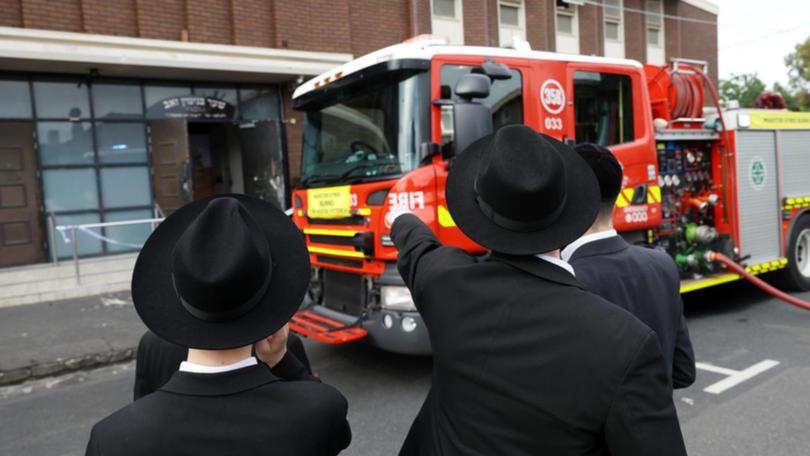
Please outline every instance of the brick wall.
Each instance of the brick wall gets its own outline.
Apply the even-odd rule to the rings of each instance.
[[[579,20],[580,54],[587,55],[604,55],[604,44],[603,19],[602,6],[590,5],[580,6],[578,10]]]
[[[710,78],[717,84],[718,78],[718,65],[717,26],[708,24],[694,22],[678,21],[667,19],[665,23],[666,43],[666,58],[677,57],[708,61],[709,73]],[[707,12],[682,2],[669,1],[665,5],[668,14],[708,21],[716,22],[717,17]]]
[[[138,36],[135,1],[127,0],[84,0],[81,5],[82,19],[82,23],[84,31],[89,33],[109,35]]]
[[[555,2],[548,0],[526,0],[525,5],[527,29],[526,30],[526,37],[532,48],[533,49],[551,51],[555,49]]]
[[[646,62],[646,43],[645,16],[640,13],[625,10],[624,15],[625,32],[624,36],[625,44],[625,56],[629,59],[634,59],[642,62]],[[630,9],[643,10],[645,7],[645,0],[624,0],[624,7]]]
[[[462,0],[464,35],[465,45],[494,46],[498,46],[499,42],[498,27],[498,4],[497,0]]]

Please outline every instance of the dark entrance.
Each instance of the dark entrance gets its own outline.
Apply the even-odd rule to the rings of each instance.
[[[33,122],[0,122],[0,267],[45,261],[45,254],[42,225],[40,216],[42,204],[37,171],[38,167],[34,144]]]
[[[261,121],[238,124],[231,122],[191,121],[184,119],[155,120],[149,123],[150,141],[152,148],[152,183],[156,202],[165,214],[169,214],[187,202],[216,194],[227,193],[244,193],[272,202],[282,208],[287,206],[287,182],[281,144],[281,125],[279,121]]]

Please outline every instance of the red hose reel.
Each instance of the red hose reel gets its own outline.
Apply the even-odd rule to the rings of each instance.
[[[702,76],[698,69],[682,63],[675,63],[664,66],[652,65],[644,65],[654,118],[660,118],[670,122],[677,119],[694,119],[702,117],[705,98]]]

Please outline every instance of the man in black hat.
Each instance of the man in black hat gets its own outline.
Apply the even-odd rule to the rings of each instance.
[[[696,373],[694,354],[686,322],[683,313],[683,306],[680,294],[680,279],[677,267],[669,255],[662,251],[630,245],[614,230],[612,221],[615,202],[621,190],[623,175],[621,166],[609,149],[590,143],[577,145],[574,149],[590,166],[597,178],[600,189],[600,209],[596,220],[587,233],[562,250],[561,256],[573,266],[578,280],[584,288],[626,309],[655,331],[660,342],[668,376],[675,388],[686,388],[694,382]]]
[[[271,204],[243,195],[218,195],[186,205],[167,218],[148,239],[137,260],[133,274],[132,293],[135,309],[148,328],[161,338],[189,349],[187,359],[169,381],[154,393],[132,403],[94,425],[87,448],[87,455],[155,455],[159,454],[230,455],[283,454],[308,455],[335,455],[348,446],[351,436],[346,418],[347,402],[338,391],[315,380],[286,349],[288,321],[296,311],[307,289],[309,274],[308,254],[302,235],[289,218]],[[255,343],[256,358],[250,355]]]
[[[521,125],[505,127],[473,144],[454,159],[445,190],[451,215],[464,234],[492,251],[490,257],[478,258],[459,249],[442,246],[430,229],[417,217],[394,208],[385,218],[399,252],[398,267],[427,326],[434,352],[432,387],[399,453],[406,455],[463,454],[488,455],[685,455],[685,450],[660,349],[654,332],[628,312],[580,288],[569,265],[558,258],[560,248],[579,237],[592,223],[598,210],[599,186],[590,168],[570,147]]]

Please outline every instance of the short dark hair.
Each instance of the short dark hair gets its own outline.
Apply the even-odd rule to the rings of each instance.
[[[606,147],[590,143],[577,144],[574,148],[579,155],[586,161],[593,171],[599,183],[601,198],[602,202],[616,203],[615,202],[621,190],[623,174],[621,165],[609,149]]]

